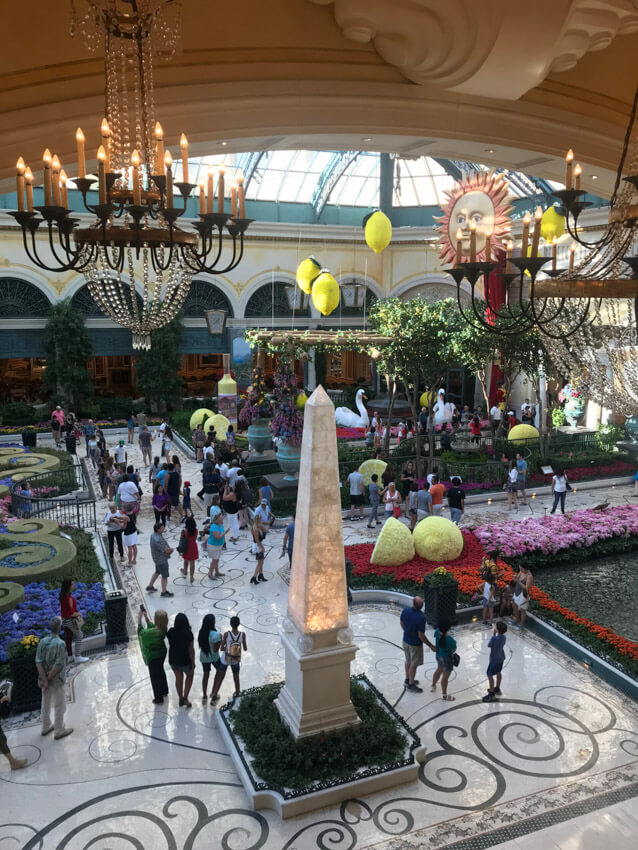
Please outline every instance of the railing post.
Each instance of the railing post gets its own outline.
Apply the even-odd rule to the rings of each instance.
[[[82,526],[80,520],[80,504],[78,500],[76,500],[76,504],[77,522],[77,528],[81,528]]]

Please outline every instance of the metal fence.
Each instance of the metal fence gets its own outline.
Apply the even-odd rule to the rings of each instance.
[[[38,474],[29,475],[28,481],[32,494],[29,498],[21,493],[22,482],[11,484],[11,511],[14,516],[24,519],[50,519],[62,525],[68,525],[86,529],[96,527],[96,501],[90,497],[82,466],[78,463]]]

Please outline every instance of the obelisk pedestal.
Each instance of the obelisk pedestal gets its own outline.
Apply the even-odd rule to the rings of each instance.
[[[356,725],[360,722],[350,699],[350,665],[356,653],[349,627],[335,420],[333,403],[320,385],[305,404],[292,566],[287,615],[281,635],[285,653],[285,683],[276,702],[281,717],[297,738]]]

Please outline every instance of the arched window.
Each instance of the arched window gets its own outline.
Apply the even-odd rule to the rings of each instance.
[[[211,310],[218,310],[225,311],[230,318],[235,316],[229,299],[219,286],[204,280],[193,280],[191,284],[183,306],[183,315],[188,318],[203,318],[206,311]]]
[[[5,319],[15,318],[48,317],[52,305],[42,291],[36,286],[22,279],[3,276],[0,280],[0,318]]]
[[[299,317],[310,317],[309,302],[309,296],[304,294],[295,284],[278,281],[272,283],[265,284],[253,293],[248,302],[245,312],[245,318],[273,318],[290,317],[294,314]]]
[[[102,310],[95,301],[91,295],[87,285],[85,283],[75,294],[72,298],[72,305],[75,310],[83,315],[88,319],[96,319],[109,318]],[[143,304],[141,296],[136,291],[136,297],[139,309],[143,309]],[[128,289],[128,284],[124,290]]]

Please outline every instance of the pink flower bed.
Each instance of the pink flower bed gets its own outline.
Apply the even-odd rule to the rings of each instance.
[[[485,525],[474,530],[474,534],[487,551],[499,551],[503,557],[519,557],[528,553],[541,551],[545,554],[553,554],[566,549],[587,547],[603,540],[624,536],[638,535],[638,507],[628,505],[597,512],[591,509],[580,510],[564,515],[550,515],[538,518],[532,517],[519,522],[515,521]]]

